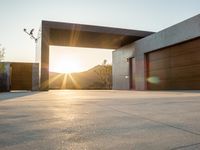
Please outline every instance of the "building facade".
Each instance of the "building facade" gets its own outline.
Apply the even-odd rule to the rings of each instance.
[[[113,52],[113,89],[131,89],[133,84],[135,90],[199,90],[200,88],[200,14],[194,17],[168,28],[136,41],[130,44],[120,48]]]
[[[37,61],[39,64],[39,76],[40,90],[49,90],[49,45],[82,47],[116,49],[113,53],[113,89],[126,90],[132,89],[135,90],[193,90],[200,89],[200,14],[194,17],[156,33],[144,31],[131,30],[115,28],[85,25],[65,23],[56,22],[42,21],[40,37],[37,47]]]

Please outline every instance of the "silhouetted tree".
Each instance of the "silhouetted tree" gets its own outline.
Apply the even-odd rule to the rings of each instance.
[[[2,61],[3,61],[5,54],[5,48],[3,46],[2,48],[0,43],[0,63]]]
[[[100,81],[105,87],[107,89],[111,89],[112,85],[112,65],[108,64],[106,59],[105,61],[104,59],[103,63],[99,66],[99,68],[94,71],[97,75]]]

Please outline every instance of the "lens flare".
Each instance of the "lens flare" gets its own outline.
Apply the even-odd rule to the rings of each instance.
[[[150,77],[146,80],[150,83],[155,84],[159,84],[160,83],[160,79],[158,77],[154,76],[152,77]]]

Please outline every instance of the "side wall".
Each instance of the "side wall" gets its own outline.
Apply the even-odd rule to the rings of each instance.
[[[128,58],[135,56],[134,55],[134,45],[132,44],[130,44],[114,51],[113,52],[112,56],[113,58],[113,66],[112,70],[113,84],[113,89],[128,90],[130,89],[129,74],[129,63]]]

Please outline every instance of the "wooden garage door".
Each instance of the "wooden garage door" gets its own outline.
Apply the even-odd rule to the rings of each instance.
[[[32,64],[30,63],[11,63],[11,90],[31,90],[32,88]]]
[[[170,47],[155,51],[147,54],[147,68],[148,84],[147,82],[148,89],[153,90],[195,90],[200,89],[200,38],[194,40],[183,43]]]

